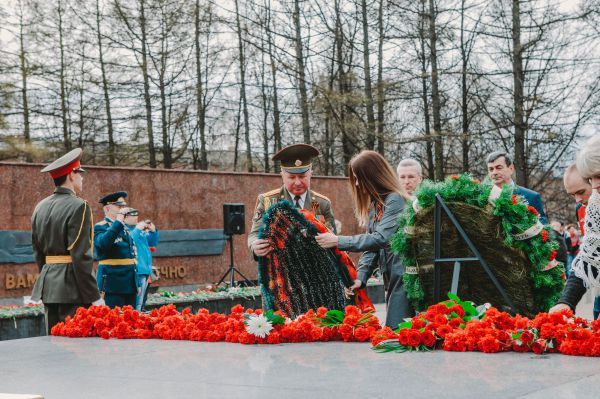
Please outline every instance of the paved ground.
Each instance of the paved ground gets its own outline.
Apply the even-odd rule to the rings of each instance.
[[[233,344],[166,341],[79,339],[41,337],[0,342],[0,393],[38,393],[47,399],[60,398],[235,398],[328,398],[403,397],[413,398],[430,397],[453,398],[573,398],[598,397],[597,390],[600,383],[600,364],[598,359],[569,357],[560,355],[543,356],[509,353],[497,354],[436,352],[401,354],[378,354],[369,349],[369,345],[336,343],[251,346]]]
[[[261,398],[363,398],[367,397],[450,398],[597,398],[600,384],[600,360],[559,355],[536,356],[531,354],[502,353],[498,354],[433,352],[429,353],[379,354],[372,351],[369,344],[330,343],[247,346],[237,344],[142,340],[113,340],[40,337],[0,342],[0,393],[21,393],[42,394],[46,399],[93,398]],[[585,298],[578,312],[585,316],[592,311],[590,298]],[[378,315],[382,314],[384,307],[378,305]]]

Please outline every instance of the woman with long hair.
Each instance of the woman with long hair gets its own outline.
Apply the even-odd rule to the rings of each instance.
[[[600,135],[596,135],[585,143],[576,160],[577,169],[583,178],[588,179],[592,188],[592,193],[588,201],[584,222],[585,232],[578,252],[571,265],[571,271],[561,297],[558,302],[549,312],[553,312],[568,309],[574,310],[588,288],[600,288]],[[595,319],[599,316],[594,314]]]
[[[365,150],[353,157],[348,166],[348,173],[356,217],[362,227],[366,227],[366,233],[353,236],[338,236],[330,232],[320,234],[315,238],[322,248],[331,248],[337,246],[340,250],[354,252],[364,251],[360,258],[357,270],[357,278],[352,286],[348,289],[350,295],[356,289],[364,287],[377,266],[383,274],[386,293],[386,325],[394,329],[406,318],[413,316],[414,311],[406,295],[402,278],[405,269],[398,254],[391,253],[390,239],[398,227],[398,218],[409,198],[403,191],[393,170],[387,161],[377,152]]]

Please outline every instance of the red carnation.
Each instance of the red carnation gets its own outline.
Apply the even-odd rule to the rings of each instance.
[[[526,344],[522,343],[520,344],[515,341],[513,343],[513,348],[512,346],[513,351],[522,353],[530,351],[529,350],[529,346]]]
[[[452,327],[451,327],[447,325],[442,325],[436,329],[436,333],[440,338],[444,339],[447,335],[453,331]]]
[[[409,334],[410,329],[401,329],[398,334],[398,339],[401,345],[408,346],[410,341]]]
[[[433,318],[433,322],[434,322],[440,325],[443,325],[448,323],[448,320],[446,315],[438,314]]]
[[[453,175],[452,178],[453,179],[456,181],[460,180],[459,179],[459,176],[457,175]]]
[[[317,317],[322,318],[324,318],[325,317],[327,312],[328,312],[328,309],[324,307],[319,307],[317,310]]]
[[[412,329],[419,330],[425,327],[425,323],[422,319],[418,318],[418,319],[412,321]]]
[[[421,334],[419,331],[415,330],[407,330],[409,331],[408,336],[408,346],[416,347],[420,344],[421,340]]]
[[[347,313],[343,321],[343,323],[348,325],[351,326],[355,326],[357,323],[360,317],[361,316],[357,314]]]
[[[528,345],[532,343],[534,339],[534,335],[528,330],[526,330],[521,333],[520,339],[523,343]]]
[[[462,318],[465,314],[463,307],[457,304],[458,305],[453,305],[450,309],[450,311],[455,313],[460,317]]]
[[[149,247],[150,251],[150,252],[154,253],[156,251],[156,247],[152,246]]]
[[[514,193],[511,197],[511,200],[512,204],[516,205],[518,202],[517,197]]]
[[[352,336],[353,332],[353,328],[349,325],[345,324],[343,324],[339,326],[338,330],[342,337],[345,342],[348,342]]]
[[[435,336],[430,332],[424,332],[422,333],[421,334],[421,342],[424,346],[429,347],[433,347],[437,341]]]
[[[527,207],[528,211],[529,211],[535,215],[536,216],[540,215],[539,214],[538,212],[533,206],[529,205]]]
[[[495,353],[500,351],[500,344],[498,340],[494,337],[490,335],[486,335],[478,341],[478,346],[481,351],[487,353]]]
[[[354,333],[354,337],[356,341],[360,342],[364,342],[370,339],[370,333],[371,335],[369,328],[361,327],[355,329]]]
[[[557,255],[557,251],[553,249],[550,254],[549,259],[551,261],[555,259]]]
[[[542,339],[539,339],[534,342],[533,341],[532,348],[533,352],[539,355],[543,354],[546,348],[546,340]]]
[[[544,243],[548,241],[548,236],[549,238],[548,231],[546,230],[542,230],[541,234],[542,242],[544,242]]]

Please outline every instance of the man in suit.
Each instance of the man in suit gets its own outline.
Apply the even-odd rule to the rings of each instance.
[[[124,191],[108,194],[98,201],[104,206],[105,219],[94,226],[94,244],[96,256],[99,261],[97,276],[98,287],[103,294],[107,305],[111,307],[130,305],[135,308],[137,292],[136,267],[136,249],[133,238],[125,224],[124,220],[131,208],[127,207],[126,199],[128,194]]]
[[[258,195],[251,231],[248,236],[248,246],[257,257],[265,256],[273,250],[267,240],[258,239],[258,233],[262,224],[262,217],[270,206],[280,201],[287,200],[298,208],[311,211],[317,219],[324,223],[331,231],[336,232],[335,223],[330,199],[310,189],[310,181],[312,174],[312,159],[320,154],[315,147],[305,144],[296,144],[285,147],[273,156],[272,161],[281,161],[281,174],[284,186]]]
[[[82,191],[83,184],[82,169],[80,163],[82,150],[78,147],[45,167],[41,172],[48,172],[54,181],[55,187],[54,193],[37,204],[32,216],[32,243],[35,259],[41,272],[33,288],[32,300],[42,300],[44,304],[47,333],[50,334],[52,327],[62,321],[68,316],[73,316],[78,308],[104,304],[96,285],[93,272],[92,231],[93,222],[91,209],[86,201],[75,195]]]
[[[540,194],[532,190],[516,185],[512,178],[515,168],[511,157],[505,152],[499,150],[488,155],[487,160],[487,164],[488,174],[490,178],[497,187],[501,188],[505,185],[513,186],[513,193],[522,196],[527,200],[528,204],[534,207],[539,214],[540,222],[545,225],[549,223],[548,222]]]

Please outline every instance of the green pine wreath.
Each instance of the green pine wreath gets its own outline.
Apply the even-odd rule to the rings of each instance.
[[[439,183],[424,181],[416,192],[416,206],[420,213],[434,206],[437,193],[447,202],[466,207],[470,206],[480,208],[484,211],[500,219],[500,235],[507,246],[522,251],[531,263],[530,275],[533,291],[534,311],[545,312],[557,302],[564,285],[564,270],[561,264],[544,271],[549,262],[555,262],[556,252],[558,245],[549,226],[544,226],[539,233],[528,239],[518,240],[513,236],[524,232],[538,224],[538,212],[521,197],[513,194],[511,187],[505,186],[495,200],[488,200],[494,184],[488,181],[482,183],[472,178],[470,174],[452,176]],[[415,245],[411,240],[409,232],[415,227],[416,211],[412,206],[407,206],[399,218],[399,228],[391,240],[392,249],[402,257],[403,262],[407,269],[419,270]],[[417,310],[423,310],[428,305],[422,283],[418,273],[414,274],[404,273],[403,280],[407,295]],[[473,242],[477,247],[477,240]]]

